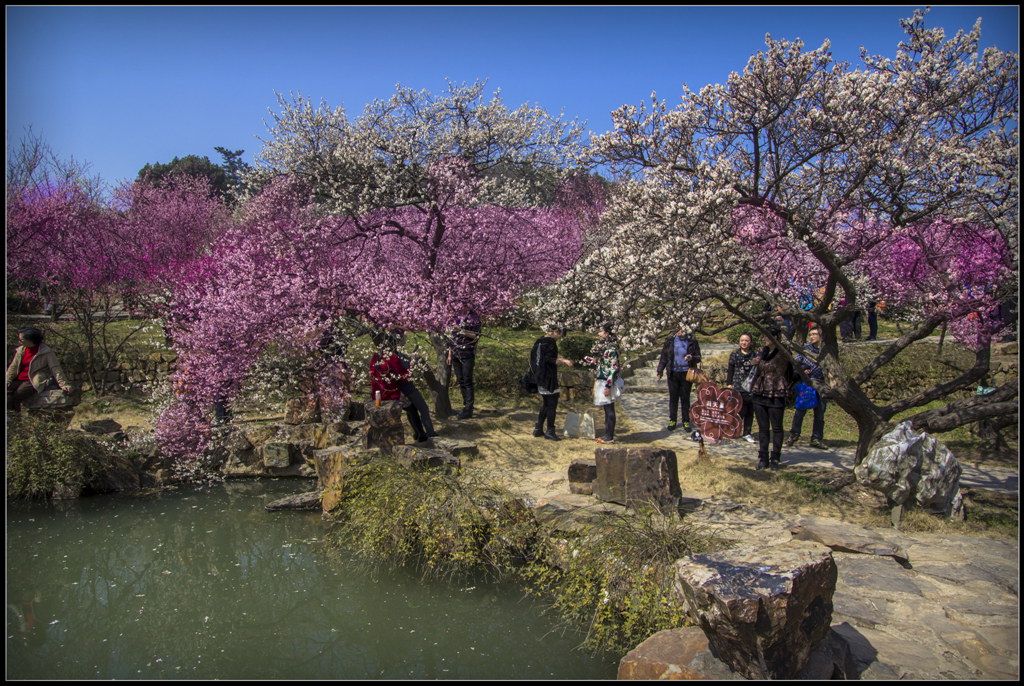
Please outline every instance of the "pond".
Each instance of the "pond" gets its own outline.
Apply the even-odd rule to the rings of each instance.
[[[325,526],[318,513],[265,512],[265,503],[305,489],[309,483],[284,480],[271,482],[232,482],[202,489],[182,489],[148,497],[104,496],[51,504],[7,503],[7,679],[615,679],[617,657],[577,651],[582,635],[561,632],[539,602],[526,598],[513,586],[466,582],[462,584],[425,583],[410,570],[369,572],[359,561],[324,544]]]

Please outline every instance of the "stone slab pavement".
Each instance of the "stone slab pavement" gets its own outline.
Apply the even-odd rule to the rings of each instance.
[[[904,534],[892,529],[869,528],[820,517],[781,514],[706,494],[695,494],[700,505],[686,517],[736,541],[780,542],[796,536],[818,540],[833,549],[839,573],[835,595],[832,628],[849,643],[858,678],[873,680],[905,679],[926,680],[992,679],[1015,680],[1019,678],[1019,544],[1015,541],[929,534]],[[667,393],[653,389],[653,363],[634,370],[619,404],[632,429],[621,433],[622,444],[652,441],[679,450],[694,450],[697,446],[683,430],[667,431]],[[853,470],[853,448],[811,449],[805,445],[783,449],[782,465],[802,465]],[[962,464],[962,485],[1019,493],[1017,471]],[[740,439],[704,445],[712,457],[720,456],[757,463],[757,446]],[[630,392],[630,384],[645,387],[644,392]]]

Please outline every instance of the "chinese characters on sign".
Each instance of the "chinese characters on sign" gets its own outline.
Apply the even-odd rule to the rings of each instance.
[[[712,383],[701,383],[698,388],[696,401],[691,407],[690,414],[692,422],[701,433],[702,437],[709,442],[714,443],[725,438],[738,438],[742,434],[743,424],[740,414],[743,402],[740,392],[732,389],[721,389]]]

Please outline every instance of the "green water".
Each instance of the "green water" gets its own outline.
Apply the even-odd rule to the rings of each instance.
[[[582,637],[559,633],[537,605],[511,586],[427,584],[405,571],[369,573],[364,566],[322,544],[325,527],[316,513],[264,512],[263,504],[308,487],[307,482],[236,482],[200,490],[184,490],[151,497],[96,496],[68,503],[7,506],[7,679],[614,679],[616,667],[614,656],[595,657],[575,649]]]

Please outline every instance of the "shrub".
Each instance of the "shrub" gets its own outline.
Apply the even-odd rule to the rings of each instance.
[[[58,494],[78,494],[102,473],[111,456],[107,447],[83,433],[69,430],[45,417],[30,415],[10,417],[8,425],[7,466],[7,493],[10,498],[46,498]]]
[[[721,545],[715,539],[673,519],[665,517],[655,510],[644,510],[614,517],[605,527],[563,544],[560,553],[552,551],[548,559],[561,558],[561,566],[533,564],[525,574],[531,592],[553,598],[553,605],[568,621],[589,627],[584,645],[595,651],[606,650],[625,653],[658,631],[690,624],[674,592],[674,563],[677,559],[713,549]],[[546,539],[548,545],[558,546],[557,540]]]
[[[536,526],[514,504],[514,497],[501,489],[462,478],[439,469],[412,470],[393,462],[375,461],[346,472],[341,503],[336,511],[346,524],[335,534],[335,542],[355,550],[372,560],[395,564],[413,564],[430,576],[447,576],[484,572],[501,576],[530,554]]]

